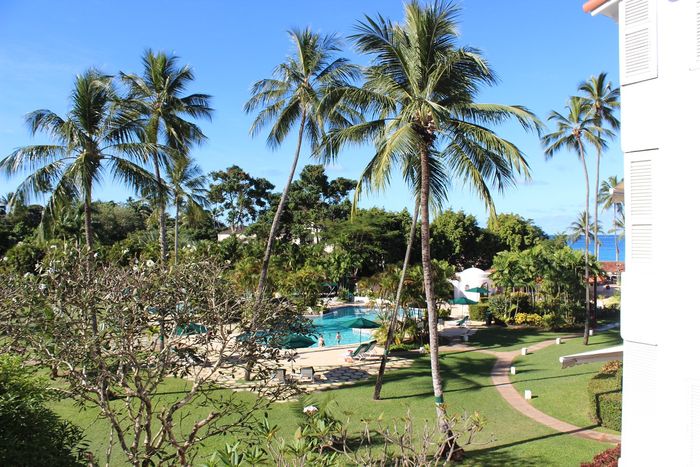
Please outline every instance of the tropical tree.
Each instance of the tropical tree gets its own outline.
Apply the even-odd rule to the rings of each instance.
[[[321,35],[308,29],[289,31],[295,53],[274,69],[272,78],[262,79],[254,84],[251,91],[252,96],[245,105],[245,111],[249,113],[261,107],[249,131],[255,137],[268,123],[272,125],[267,140],[268,147],[275,149],[280,146],[294,126],[298,124],[298,132],[296,148],[286,185],[283,190],[271,225],[261,267],[256,295],[261,299],[265,289],[270,261],[282,215],[285,208],[290,187],[294,178],[304,138],[314,148],[318,145],[328,123],[344,126],[352,121],[353,113],[339,106],[323,110],[322,102],[330,90],[344,85],[357,74],[357,69],[344,58],[334,57],[340,50],[339,40],[333,35]]]
[[[584,100],[579,97],[570,97],[565,115],[555,111],[550,112],[549,120],[554,122],[556,127],[554,131],[543,136],[542,141],[545,147],[545,159],[551,159],[558,152],[565,149],[576,153],[579,160],[582,164],[585,180],[584,239],[585,246],[584,253],[585,258],[586,312],[584,331],[584,344],[588,344],[591,311],[590,306],[591,293],[588,281],[590,272],[588,256],[589,256],[589,234],[590,192],[588,168],[586,162],[586,146],[589,145],[602,151],[606,146],[605,138],[612,132],[597,125],[593,116],[587,109]]]
[[[593,76],[579,85],[579,91],[583,94],[582,98],[590,113],[592,114],[595,125],[599,127],[606,127],[612,130],[618,130],[620,126],[620,122],[615,115],[615,111],[619,106],[619,88],[613,88],[611,83],[607,79],[607,75],[604,71],[597,76]],[[600,161],[603,147],[597,146],[596,152],[595,199],[598,200],[600,192]],[[594,230],[594,247],[596,260],[598,257],[598,230]],[[594,216],[593,225],[598,227],[598,219],[599,205],[596,201],[594,208]],[[602,134],[599,132],[597,137],[602,138]],[[610,136],[614,135],[611,131]]]
[[[161,259],[164,263],[167,257],[166,212],[168,196],[167,189],[162,182],[161,168],[166,167],[172,163],[174,158],[182,157],[193,144],[199,144],[207,138],[198,126],[185,118],[211,118],[210,95],[198,93],[183,96],[187,86],[195,79],[190,65],[178,66],[178,57],[161,52],[156,53],[147,48],[142,59],[144,69],[141,75],[121,73],[121,78],[128,88],[127,104],[140,118],[140,122],[143,127],[143,141],[151,145],[150,157],[156,181],[160,187],[158,191],[151,193],[158,211]],[[168,150],[158,149],[158,143],[162,143]]]
[[[419,189],[423,278],[429,325],[431,369],[436,408],[440,426],[447,430],[447,421],[438,356],[437,318],[430,250],[430,209],[431,188],[438,182],[447,183],[452,175],[472,185],[488,206],[493,207],[490,191],[492,186],[500,190],[515,183],[517,173],[528,174],[528,167],[523,154],[516,146],[494,133],[488,126],[513,117],[528,129],[536,126],[535,116],[523,107],[474,102],[481,86],[496,84],[496,78],[486,61],[476,49],[457,47],[457,7],[451,4],[437,3],[425,7],[414,1],[405,5],[405,21],[398,24],[380,16],[374,19],[368,17],[357,26],[357,33],[352,37],[359,52],[370,56],[373,62],[364,70],[365,82],[361,88],[351,87],[334,91],[337,97],[365,114],[368,121],[331,131],[326,147],[327,157],[334,157],[342,146],[351,143],[375,142],[376,153],[371,163],[377,169],[378,179],[384,178],[396,164],[415,170]],[[416,164],[406,163],[407,158],[415,158]]]
[[[271,190],[275,187],[267,179],[253,177],[235,164],[224,170],[212,172],[210,175],[213,181],[209,188],[209,200],[220,205],[222,209],[226,214],[226,219],[231,229],[244,226],[247,222],[254,222],[260,213],[269,207],[271,199]]]
[[[614,189],[623,181],[616,176],[611,176],[601,183],[600,191],[598,197],[598,204],[602,206],[605,210],[613,209],[613,227],[611,231],[615,236],[615,244],[616,256],[615,261],[619,263],[619,255],[618,222],[621,215],[624,220],[623,203],[615,203],[615,198],[613,195]]]
[[[587,227],[585,223],[586,219],[586,215],[585,211],[579,212],[579,217],[571,223],[568,230],[569,232],[569,240],[573,242],[577,241],[587,235],[589,242],[593,242],[595,246],[598,240],[595,239],[594,232],[600,230],[600,223],[596,227],[590,220]]]
[[[13,199],[26,199],[50,193],[44,213],[44,218],[58,212],[64,207],[77,200],[82,203],[85,239],[88,247],[92,249],[94,244],[92,197],[94,186],[109,175],[135,189],[153,186],[153,179],[142,164],[149,153],[160,151],[156,144],[138,142],[137,137],[142,133],[139,124],[115,102],[117,97],[111,78],[96,70],[90,69],[76,78],[70,99],[72,107],[64,118],[49,110],[43,109],[32,112],[25,118],[32,134],[45,131],[54,143],[22,147],[0,161],[0,171],[10,176],[26,171],[30,172],[15,191]]]
[[[204,209],[208,205],[207,178],[191,157],[186,155],[177,158],[170,164],[166,166],[167,186],[175,211],[174,242],[174,263],[177,264],[178,258],[180,212],[183,208],[190,217],[201,217],[205,215]]]

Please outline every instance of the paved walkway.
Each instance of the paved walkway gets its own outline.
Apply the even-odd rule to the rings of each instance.
[[[497,359],[492,369],[491,375],[493,384],[501,395],[513,408],[529,418],[554,430],[563,433],[567,433],[580,438],[614,444],[620,442],[620,435],[609,434],[575,426],[546,414],[532,406],[513,386],[509,377],[510,368],[515,358],[520,355],[520,350],[501,352],[473,349],[493,356]],[[528,346],[528,353],[543,349],[555,343],[555,339]]]

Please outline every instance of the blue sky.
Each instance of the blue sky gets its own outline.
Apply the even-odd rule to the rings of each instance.
[[[110,74],[141,71],[140,57],[146,47],[174,53],[193,67],[197,78],[190,91],[212,94],[215,113],[212,122],[200,122],[209,142],[193,151],[200,165],[207,172],[237,164],[256,176],[268,177],[281,191],[294,150],[292,140],[273,152],[266,147],[264,135],[253,138],[247,133],[253,117],[242,112],[252,82],[264,77],[291,52],[287,29],[308,26],[317,31],[347,36],[364,14],[402,19],[401,1],[338,0],[270,1],[243,2],[219,1],[56,1],[1,0],[0,5],[0,158],[20,146],[47,141],[43,137],[30,138],[22,116],[35,109],[47,108],[64,115],[74,76],[93,65]],[[480,48],[501,79],[499,86],[483,90],[480,101],[525,105],[543,119],[551,109],[561,110],[580,81],[606,70],[614,83],[618,83],[617,26],[606,17],[592,18],[582,12],[580,0],[497,1],[489,0],[463,0],[460,21],[461,44]],[[537,137],[509,124],[497,129],[527,154],[534,179],[495,198],[498,212],[514,212],[533,220],[551,234],[565,229],[583,207],[583,173],[575,154],[561,153],[546,163]],[[370,147],[346,150],[335,165],[328,168],[329,176],[357,177],[371,155]],[[413,203],[398,177],[387,192],[366,196],[361,205],[398,210]],[[485,224],[486,213],[481,202],[461,185],[453,186],[448,207],[474,214]],[[622,175],[622,158],[617,141],[612,143],[601,164],[601,176]],[[96,192],[97,198],[121,200],[132,194],[107,180]],[[0,194],[13,190],[19,179],[0,179]],[[348,43],[345,56],[363,64]],[[301,164],[312,163],[305,147]]]

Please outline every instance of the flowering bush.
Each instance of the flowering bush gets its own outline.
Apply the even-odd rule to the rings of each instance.
[[[621,445],[619,444],[612,448],[606,450],[598,454],[594,457],[592,462],[588,463],[582,463],[581,467],[618,467],[618,461],[621,455]]]
[[[542,327],[544,323],[542,316],[532,313],[517,313],[515,316],[515,325],[524,325],[538,327]]]

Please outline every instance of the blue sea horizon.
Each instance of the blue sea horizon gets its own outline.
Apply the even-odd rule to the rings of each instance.
[[[599,261],[616,261],[615,240],[615,235],[608,234],[598,236],[600,244],[599,251]],[[618,240],[619,254],[619,262],[625,262],[625,239],[623,238]],[[580,238],[580,239],[574,242],[569,242],[570,247],[576,250],[584,251],[585,247],[583,237]],[[589,252],[593,253],[593,243],[591,240],[589,247]]]

